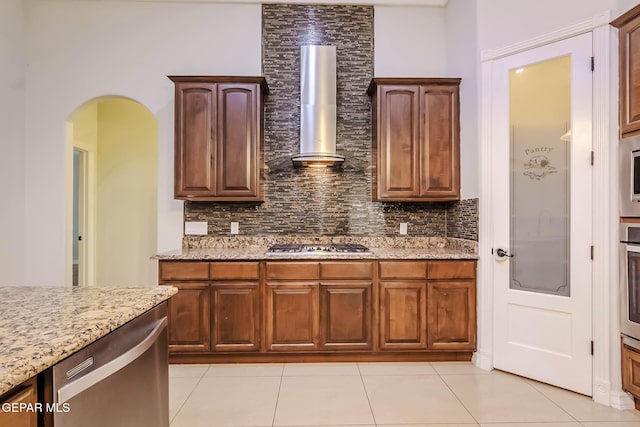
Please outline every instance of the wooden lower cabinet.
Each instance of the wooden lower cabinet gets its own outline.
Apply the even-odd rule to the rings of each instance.
[[[168,309],[169,323],[168,332],[169,352],[205,352],[211,350],[210,315],[210,296],[208,283],[167,283],[178,288],[178,293],[171,298],[168,303]]]
[[[319,346],[319,324],[318,293],[319,283],[270,283],[266,284],[266,345],[267,351],[302,351],[317,350]]]
[[[260,310],[259,283],[235,283],[231,282],[223,283],[217,282],[211,285],[212,325],[212,351],[257,351],[260,347]]]
[[[5,427],[38,427],[38,413],[35,409],[35,405],[38,401],[36,378],[32,378],[21,385],[10,391],[6,395],[0,399],[0,426]],[[19,409],[20,405],[27,405],[33,410]]]
[[[621,367],[622,369],[622,388],[634,396],[634,398],[636,409],[640,409],[640,350],[627,345],[622,341],[621,355],[622,359]]]
[[[427,348],[434,350],[475,350],[476,314],[475,282],[468,281],[429,281],[427,292]]]
[[[372,292],[373,284],[369,282],[359,283],[337,282],[339,283],[324,282],[320,286],[320,348],[330,350],[372,350]]]
[[[380,350],[423,350],[427,349],[426,333],[427,327],[426,304],[426,281],[410,281],[380,282],[380,318],[379,322],[380,332]]]
[[[169,301],[169,349],[173,361],[206,363],[221,360],[228,362],[258,360],[274,361],[317,360],[392,360],[396,353],[404,360],[469,360],[476,344],[476,320],[475,261],[334,260],[306,261],[196,262],[160,261],[160,283],[176,286],[180,291]],[[293,359],[297,353],[303,359]]]

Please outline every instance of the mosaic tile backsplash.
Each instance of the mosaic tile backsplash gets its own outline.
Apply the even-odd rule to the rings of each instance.
[[[262,8],[262,55],[263,73],[270,87],[270,93],[265,101],[264,138],[265,179],[264,184],[265,202],[259,203],[185,202],[185,221],[208,221],[208,235],[228,235],[231,220],[240,222],[240,235],[264,236],[269,235],[324,235],[387,236],[398,235],[399,222],[409,223],[409,235],[431,237],[453,237],[477,240],[477,199],[443,203],[388,203],[371,201],[372,182],[371,149],[372,134],[371,103],[366,91],[373,75],[373,7],[353,5],[298,5],[264,4]],[[299,151],[300,109],[300,46],[306,44],[335,45],[337,50],[337,152],[347,158],[342,169],[294,169],[290,158]]]

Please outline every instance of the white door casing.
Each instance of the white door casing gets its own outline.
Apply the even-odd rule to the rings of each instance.
[[[494,248],[509,248],[515,257],[494,258],[494,367],[588,395],[592,395],[591,344],[591,267],[590,250],[592,241],[591,204],[592,188],[591,169],[592,75],[590,67],[592,52],[590,33],[577,36],[496,60],[493,67],[494,170],[492,186],[494,194]],[[554,76],[535,80],[539,93],[545,92],[543,104],[530,114],[524,114],[525,124],[511,130],[515,103],[527,104],[526,100],[510,98],[510,93],[520,81],[531,80],[534,73],[550,73]],[[561,125],[565,117],[544,117],[544,110],[564,103],[571,135]],[[550,285],[563,290],[532,291],[530,287]],[[532,91],[528,102],[537,97]],[[563,87],[564,80],[571,88]],[[560,94],[565,100],[557,99]]]
[[[589,18],[546,33],[507,45],[481,51],[480,100],[480,178],[478,292],[478,348],[473,360],[477,366],[489,370],[493,368],[493,310],[494,302],[493,287],[494,261],[491,255],[493,240],[492,172],[494,163],[492,158],[494,134],[492,126],[492,70],[495,60],[503,57],[585,33],[591,33],[593,37],[593,55],[595,59],[595,69],[593,73],[593,150],[595,154],[595,162],[593,168],[593,200],[598,201],[593,207],[593,241],[594,247],[593,274],[593,336],[594,344],[593,367],[593,398],[595,402],[622,409],[634,408],[633,401],[621,390],[618,312],[618,287],[610,285],[618,278],[617,194],[617,144],[611,143],[617,140],[617,61],[610,55],[617,50],[617,32],[609,24],[611,17],[610,11],[604,11]]]

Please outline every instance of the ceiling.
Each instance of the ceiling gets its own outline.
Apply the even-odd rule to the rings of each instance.
[[[376,5],[399,6],[422,6],[443,7],[447,5],[448,0],[268,0],[264,1],[254,0],[116,0],[123,2],[151,2],[174,3],[207,3],[252,4],[269,3],[276,4],[280,3],[285,4],[299,3],[308,4],[357,4]],[[62,1],[64,0],[36,0],[43,2],[49,2]],[[101,0],[79,0],[82,1],[92,1],[97,2]]]

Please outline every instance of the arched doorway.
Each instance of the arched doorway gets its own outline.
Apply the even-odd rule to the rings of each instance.
[[[74,232],[67,237],[67,280],[74,285],[125,286],[152,285],[157,283],[156,263],[149,259],[157,250],[157,216],[158,124],[153,114],[142,104],[127,98],[111,96],[92,99],[76,109],[67,119],[68,187],[69,196],[67,213],[68,229]]]

